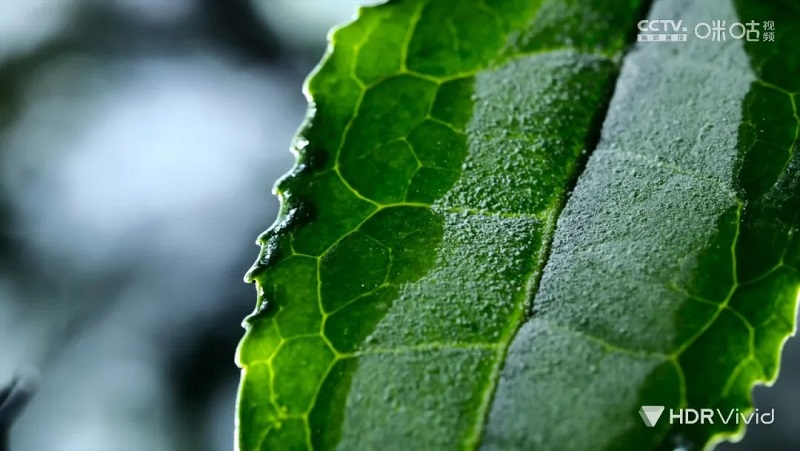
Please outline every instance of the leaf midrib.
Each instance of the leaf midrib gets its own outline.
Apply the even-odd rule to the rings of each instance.
[[[467,447],[474,450],[480,448],[501,375],[511,346],[520,329],[532,316],[532,309],[541,281],[541,277],[550,258],[558,220],[564,209],[570,194],[574,189],[580,176],[585,170],[588,161],[600,142],[602,129],[616,88],[622,64],[633,45],[637,31],[633,25],[627,35],[625,44],[618,57],[619,65],[609,78],[602,102],[596,111],[587,135],[586,146],[571,171],[568,183],[548,211],[543,234],[543,244],[536,258],[537,263],[527,278],[526,288],[522,293],[522,302],[514,303],[518,306],[511,324],[511,330],[506,334],[497,351],[496,361],[488,382],[472,433],[467,437]],[[654,0],[643,0],[634,23],[646,17]],[[602,56],[609,58],[608,54]]]

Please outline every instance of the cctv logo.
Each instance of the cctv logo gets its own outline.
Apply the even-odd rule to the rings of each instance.
[[[669,420],[670,424],[680,424],[684,425],[701,424],[715,424],[715,420],[722,424],[763,424],[767,425],[774,423],[774,408],[769,411],[759,413],[758,408],[748,414],[742,413],[736,408],[724,413],[719,409],[698,409],[686,408],[684,409],[670,409],[669,414]],[[642,406],[639,411],[640,416],[647,427],[654,427],[657,423],[665,410],[665,406]]]
[[[642,42],[682,42],[687,40],[686,28],[681,20],[641,20],[637,25],[640,32],[637,36],[637,41]]]
[[[676,33],[681,31],[684,32],[688,30],[683,24],[683,20],[642,20],[638,22],[637,27],[641,32],[671,32]]]

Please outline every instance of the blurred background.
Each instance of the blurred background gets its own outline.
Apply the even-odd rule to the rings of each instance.
[[[238,371],[232,357],[243,331],[239,325],[255,304],[255,291],[241,279],[258,252],[253,240],[273,221],[278,206],[270,187],[294,162],[288,146],[306,111],[301,83],[324,52],[327,29],[350,18],[362,0],[0,0],[0,387],[19,373],[40,373],[39,390],[12,429],[9,448],[14,451],[231,450]]]
[[[254,238],[274,220],[278,203],[270,193],[274,181],[291,167],[290,140],[306,113],[301,82],[323,54],[327,29],[350,18],[358,5],[377,1],[325,0],[0,0],[0,387],[18,374],[38,375],[39,390],[11,431],[11,451],[231,450],[235,399],[239,373],[232,360],[242,332],[240,322],[254,307],[256,293],[241,278],[257,254]],[[782,449],[800,428],[800,343],[793,339],[786,348],[782,378],[772,390],[756,389],[759,408],[776,408],[776,424],[753,427],[744,442],[724,449]]]

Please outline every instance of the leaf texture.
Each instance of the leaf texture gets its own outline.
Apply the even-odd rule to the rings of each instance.
[[[276,187],[283,207],[276,223],[259,239],[263,250],[247,278],[257,284],[258,302],[237,355],[243,374],[238,405],[237,445],[242,449],[637,449],[701,445],[739,431],[740,425],[682,426],[665,421],[646,429],[636,413],[641,405],[748,409],[752,384],[775,379],[781,343],[794,331],[800,268],[800,160],[796,153],[798,134],[796,30],[779,21],[775,43],[735,41],[637,45],[623,60],[626,45],[646,6],[636,1],[402,0],[362,10],[357,20],[333,33],[330,50],[306,86],[312,109],[294,142],[298,164]],[[688,23],[721,19],[729,22],[800,16],[794,3],[717,0],[706,2],[656,1],[649,17],[681,19]]]

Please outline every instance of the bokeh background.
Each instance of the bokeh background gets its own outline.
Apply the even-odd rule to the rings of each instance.
[[[0,0],[0,386],[19,374],[38,375],[39,389],[10,435],[11,451],[231,450],[238,371],[232,360],[242,330],[239,324],[255,305],[254,291],[241,278],[258,253],[253,240],[275,217],[278,202],[270,193],[273,182],[293,164],[289,144],[307,109],[300,85],[324,52],[327,29],[350,18],[358,5],[378,2],[360,0]],[[800,342],[792,339],[785,350],[782,377],[773,389],[756,389],[758,407],[776,409],[775,425],[752,427],[745,441],[722,449],[800,449]]]

